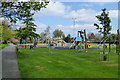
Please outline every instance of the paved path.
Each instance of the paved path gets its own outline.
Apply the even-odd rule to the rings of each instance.
[[[15,47],[14,45],[7,47],[2,50],[2,77],[5,78],[20,78],[20,76],[18,68],[17,60],[16,56]]]

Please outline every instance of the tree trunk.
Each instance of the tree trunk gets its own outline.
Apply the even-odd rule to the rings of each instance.
[[[29,37],[31,43],[32,43],[32,39],[33,38]]]
[[[103,56],[104,54],[103,60],[106,61],[105,49],[105,39],[104,37],[103,46]]]
[[[20,39],[20,44],[22,44],[22,39]]]

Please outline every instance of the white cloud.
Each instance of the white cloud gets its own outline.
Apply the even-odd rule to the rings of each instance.
[[[76,18],[76,22],[81,22],[79,23],[83,22],[81,23],[87,23],[85,22],[89,23],[93,22],[92,23],[97,21],[98,20],[94,17],[99,13],[94,10],[90,9],[79,9],[81,10],[73,11],[72,11],[68,14],[64,16],[64,18],[73,19],[71,18]]]
[[[84,4],[80,4],[80,6],[85,7],[92,7],[94,5],[90,4],[88,4],[82,3]]]
[[[44,31],[48,26],[46,24],[40,23],[34,23],[37,25],[36,29],[36,33],[40,34],[41,32],[45,32]]]
[[[69,8],[71,7],[65,6],[61,3],[59,2],[55,2],[55,3],[51,1],[50,2],[46,7],[48,8],[42,8],[41,11],[40,11],[34,15],[38,17],[45,16],[62,16],[66,14],[67,10],[71,9]]]
[[[119,2],[119,0],[58,0],[61,2]],[[57,0],[51,0],[54,1],[59,1]]]
[[[118,10],[109,10],[108,13],[109,11],[109,15],[112,19],[113,18],[117,19],[118,17]]]
[[[62,25],[57,25],[57,27],[61,28],[65,27]]]

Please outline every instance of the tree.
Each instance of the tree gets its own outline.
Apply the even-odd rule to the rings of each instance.
[[[97,15],[96,18],[101,22],[99,23],[103,26],[101,28],[99,25],[95,23],[94,26],[96,26],[96,30],[97,29],[99,33],[103,34],[103,54],[106,54],[105,53],[105,39],[108,35],[109,34],[110,34],[111,29],[110,22],[111,24],[111,19],[107,16],[109,16],[109,13],[104,11],[106,11],[106,8],[104,8],[103,10],[102,8],[102,12],[101,15]],[[106,60],[106,56],[104,55],[104,60]]]
[[[46,29],[45,31],[44,29],[44,33],[46,38],[49,37],[50,33],[50,27],[49,25]]]
[[[111,34],[110,37],[111,35],[111,40],[114,42],[116,42],[117,36],[117,34]]]
[[[7,19],[3,19],[5,20],[2,20],[1,26],[2,30],[2,38],[4,41],[4,43],[6,43],[8,39],[9,41],[13,36],[13,32],[10,25],[9,26],[9,21],[8,23]]]
[[[19,27],[21,28],[14,30],[16,31],[15,36],[16,39],[17,37],[20,41],[20,43],[21,45],[24,38],[26,40],[28,36],[29,35],[25,32],[27,32],[27,28],[23,28]]]
[[[68,33],[67,37],[65,37],[64,41],[68,43],[72,42],[71,41],[71,35],[69,34]]]
[[[101,34],[97,33],[95,35],[99,42],[100,41],[101,41],[103,37]]]
[[[45,31],[40,34],[40,35],[44,41],[48,36],[49,38],[50,32],[50,26],[49,26],[44,30]]]
[[[63,37],[64,35],[63,31],[58,29],[56,29],[53,33],[53,37]]]
[[[45,37],[46,35],[43,31],[40,35],[43,40],[47,39]]]
[[[36,30],[35,26],[36,28],[36,26],[33,21],[34,21],[33,17],[32,16],[36,13],[34,12],[40,11],[41,8],[46,8],[46,5],[48,5],[49,1],[44,0],[40,2],[33,1],[35,2],[29,2],[31,1],[25,2],[16,2],[18,1],[12,2],[1,2],[0,5],[0,11],[3,13],[0,13],[1,16],[5,18],[8,18],[9,19],[11,23],[17,23],[15,22],[20,21],[26,25],[26,29],[23,31],[27,31],[25,33],[29,34],[27,35],[30,39],[31,41],[32,39],[32,38],[35,33],[34,33]],[[26,37],[26,34],[25,35]]]

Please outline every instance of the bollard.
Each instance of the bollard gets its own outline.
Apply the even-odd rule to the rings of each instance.
[[[16,46],[16,51],[19,52],[19,48],[17,47]]]

